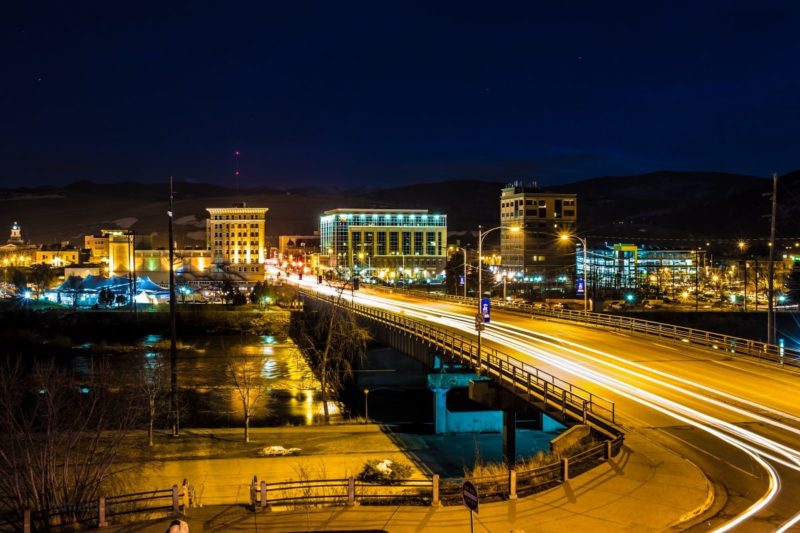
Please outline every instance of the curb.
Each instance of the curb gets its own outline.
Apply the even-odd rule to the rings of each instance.
[[[705,501],[700,505],[694,509],[682,515],[674,522],[667,527],[671,528],[675,528],[686,522],[694,519],[706,512],[712,507],[716,499],[714,487],[704,472],[693,462],[685,458],[684,460],[688,461],[700,471],[706,481],[707,493]]]

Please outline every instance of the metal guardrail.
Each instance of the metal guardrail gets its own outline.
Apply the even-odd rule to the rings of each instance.
[[[589,326],[620,331],[679,342],[684,342],[734,354],[747,356],[787,366],[800,368],[800,350],[792,349],[755,340],[636,318],[600,313],[540,307],[529,304],[510,304],[501,300],[492,299],[492,307],[533,316],[567,321]],[[477,310],[478,302],[477,298],[466,298],[458,296],[405,289],[399,289],[370,285],[370,289],[391,292],[405,293],[415,296],[474,306]]]
[[[482,498],[491,499],[514,498],[542,491],[559,484],[604,462],[619,453],[624,437],[619,436],[614,439],[593,446],[571,456],[565,456],[552,463],[529,469],[512,469],[496,475],[464,478],[440,478],[437,474],[429,478],[396,480],[380,482],[363,482],[353,478],[290,481],[267,483],[254,476],[251,485],[251,504],[255,510],[282,507],[292,509],[308,507],[353,505],[359,503],[366,505],[418,505],[461,504],[462,482],[467,479],[477,486]]]
[[[563,416],[591,426],[613,439],[623,433],[615,423],[615,406],[614,402],[572,384],[497,349],[483,345],[478,350],[478,344],[470,337],[430,323],[385,310],[355,303],[345,302],[305,289],[299,289],[302,294],[331,304],[346,307],[361,316],[414,336],[425,342],[442,350],[474,368],[479,369],[518,396],[532,403],[539,403],[545,412],[559,412]]]

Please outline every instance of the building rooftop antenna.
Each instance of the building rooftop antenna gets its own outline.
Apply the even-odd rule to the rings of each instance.
[[[239,163],[240,150],[235,150],[234,155],[234,174],[236,186],[236,190],[237,196],[240,192],[239,183],[239,178],[240,174]]]

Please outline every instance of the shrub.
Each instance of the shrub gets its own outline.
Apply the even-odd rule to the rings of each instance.
[[[412,471],[412,467],[405,463],[393,461],[388,459],[380,460],[374,459],[366,462],[360,473],[356,476],[359,481],[374,483],[391,483],[410,478]]]

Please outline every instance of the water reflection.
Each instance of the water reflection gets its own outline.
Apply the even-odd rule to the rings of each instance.
[[[194,338],[182,338],[178,344],[177,367],[182,419],[187,426],[201,427],[240,426],[243,414],[242,399],[231,372],[232,365],[244,366],[252,370],[251,392],[258,393],[252,420],[253,425],[310,425],[321,421],[323,414],[319,383],[301,352],[291,340],[279,341],[273,336],[210,336]],[[100,357],[106,359],[110,371],[133,390],[141,390],[145,380],[163,387],[160,398],[167,403],[170,371],[169,343],[160,335],[147,335],[137,345],[125,346],[116,345],[107,352],[95,346],[76,346],[71,353],[70,362],[75,376],[88,378]],[[329,402],[329,411],[334,419],[342,416],[340,406],[335,402]]]
[[[160,342],[160,341],[164,338],[160,335],[151,334],[146,336],[142,344],[149,347],[154,345]]]
[[[181,340],[182,348],[178,353],[178,379],[186,424],[198,426],[239,426],[243,415],[242,398],[232,375],[231,367],[253,369],[250,387],[258,397],[253,414],[253,425],[312,425],[322,417],[322,405],[319,399],[319,383],[299,349],[289,340],[279,343],[272,335],[250,338],[220,336]],[[145,360],[169,367],[169,351],[150,348],[145,353]],[[149,336],[141,342],[144,348],[159,341]],[[331,413],[340,413],[339,406],[332,402]]]
[[[270,379],[274,379],[278,377],[277,364],[274,359],[266,359],[263,364],[263,368],[261,374],[263,378]]]

